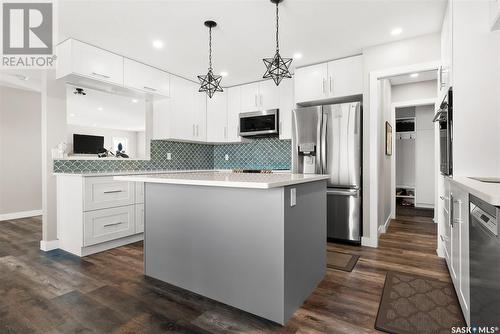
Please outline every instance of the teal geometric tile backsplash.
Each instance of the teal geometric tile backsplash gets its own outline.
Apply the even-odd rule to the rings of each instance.
[[[222,169],[291,169],[291,141],[271,138],[254,139],[248,143],[226,144],[218,145],[198,143],[189,143],[165,140],[152,140],[151,145],[151,160],[108,159],[96,160],[54,160],[53,169],[55,173],[113,172],[169,170],[199,170]],[[172,159],[167,161],[167,153],[172,153]],[[224,160],[227,153],[229,160]]]

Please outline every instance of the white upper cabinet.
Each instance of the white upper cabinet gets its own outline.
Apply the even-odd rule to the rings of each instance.
[[[443,22],[441,34],[441,65],[438,72],[438,97],[439,103],[444,95],[453,84],[453,69],[452,62],[453,42],[453,38],[452,31],[453,33],[452,19],[453,1],[448,1]]]
[[[239,116],[241,105],[241,87],[239,86],[227,88],[227,142],[241,142],[241,138],[239,135]]]
[[[280,86],[276,86],[273,80],[268,80],[259,82],[259,96],[258,101],[260,110],[264,110],[275,109],[279,108],[280,104],[280,87],[284,86],[286,81],[291,81],[291,79],[283,79],[280,84]]]
[[[136,89],[145,92],[159,95],[167,97],[170,95],[170,76],[168,73],[138,62],[125,58],[123,70],[124,72],[124,86],[130,88]]]
[[[363,69],[362,56],[355,56],[334,61],[328,62],[328,74],[327,87],[328,97],[332,97],[334,98],[362,94],[363,90]]]
[[[259,94],[259,83],[250,83],[252,84],[241,85],[241,106],[240,108],[241,112],[249,112],[259,110],[260,103]]]
[[[217,93],[211,98],[207,98],[207,142],[223,142],[227,141],[228,135],[228,129],[227,94],[227,89],[226,91]]]
[[[199,85],[196,83],[194,83],[195,104],[194,113],[194,117],[193,121],[195,127],[194,140],[199,141],[207,141],[207,95],[203,92],[199,92]]]
[[[69,39],[57,46],[57,50],[58,62],[56,70],[56,78],[61,78],[73,74],[90,78],[101,81],[119,85],[123,85],[123,69],[124,59],[123,57],[100,48],[95,47],[73,39]]]
[[[292,135],[292,111],[295,107],[294,98],[294,88],[293,90],[294,81],[290,79],[288,80],[284,79],[279,86],[279,139],[291,139]]]
[[[300,68],[296,70],[294,79],[295,83],[295,102],[298,103],[314,101],[325,99],[342,97],[362,94],[363,90],[363,69],[362,56],[360,55],[329,62]]]
[[[302,102],[320,100],[327,97],[326,81],[328,76],[328,67],[327,63],[324,63],[296,69],[294,77],[295,85],[295,102]]]

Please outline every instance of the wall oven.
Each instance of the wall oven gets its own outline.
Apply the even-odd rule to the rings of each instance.
[[[279,109],[272,109],[270,110],[241,113],[239,115],[239,135],[243,137],[264,137],[275,136],[279,135]]]
[[[440,159],[440,170],[442,174],[451,176],[453,173],[453,158],[452,154],[453,134],[453,97],[452,88],[450,88],[439,107],[433,120],[434,122],[438,122],[439,126]]]

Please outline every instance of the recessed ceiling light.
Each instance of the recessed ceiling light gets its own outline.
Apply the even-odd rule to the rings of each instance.
[[[97,124],[95,123],[92,124],[93,127],[97,127]]]
[[[226,71],[221,71],[220,74],[223,78],[224,77],[228,76],[228,72]]]
[[[159,49],[163,48],[164,44],[161,40],[154,40],[153,43],[153,47],[157,49]]]
[[[139,100],[134,98],[133,100],[132,98],[132,103],[138,103]]]
[[[293,58],[297,60],[302,58],[302,54],[300,53],[295,53],[293,56]]]
[[[417,78],[419,75],[419,73],[413,73],[409,75],[411,78]]]
[[[74,113],[70,113],[70,117],[74,117],[76,115]]]
[[[394,36],[400,35],[403,31],[402,28],[398,27],[391,30],[391,35]]]
[[[102,107],[98,107],[97,110],[102,111],[104,109]]]

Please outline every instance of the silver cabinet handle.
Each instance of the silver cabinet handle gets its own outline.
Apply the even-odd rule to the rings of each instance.
[[[110,191],[104,191],[104,194],[119,193],[123,192],[123,190],[114,190]]]
[[[263,104],[263,97],[261,93],[260,95],[260,105],[262,108]]]
[[[279,134],[282,134],[282,121],[279,121]]]
[[[151,87],[145,86],[143,86],[144,89],[155,92],[158,90],[156,89]]]
[[[92,75],[102,77],[108,79],[110,78],[110,76],[95,72],[92,72]]]
[[[321,172],[322,174],[326,173],[328,169],[327,154],[327,131],[328,115],[329,114],[325,113],[323,115],[320,141],[321,141],[320,153],[321,159],[320,157],[321,163]]]
[[[254,104],[256,108],[258,106],[257,99],[257,94],[255,94],[254,97]]]
[[[333,94],[332,83],[333,80],[331,75],[329,78],[329,90],[330,94]]]
[[[104,227],[116,226],[119,225],[123,224],[123,222],[116,222],[118,223],[113,223],[105,224]]]
[[[227,128],[225,125],[224,130],[224,139],[227,139]]]
[[[322,80],[322,86],[323,94],[326,95],[326,80],[324,77]]]
[[[193,137],[197,136],[196,135],[195,125],[193,122],[192,129]]]
[[[199,137],[199,126],[197,123],[196,128],[196,137]]]
[[[454,194],[450,193],[449,210],[450,212],[449,223],[452,228],[454,227],[454,202],[453,195]]]

